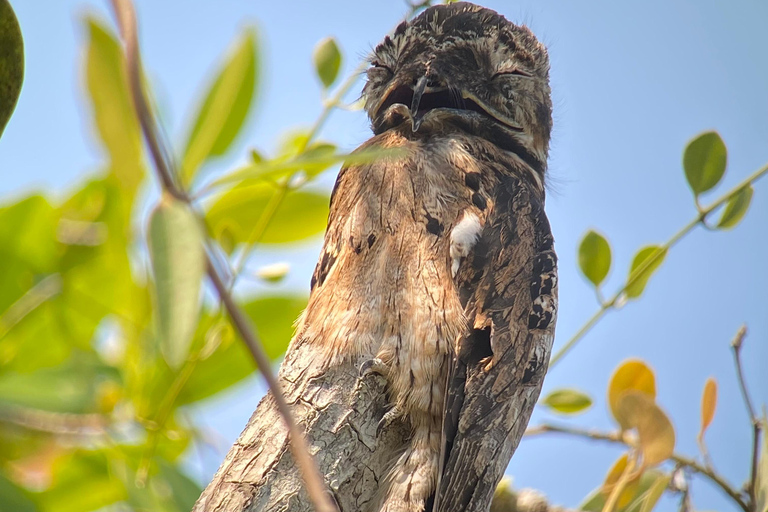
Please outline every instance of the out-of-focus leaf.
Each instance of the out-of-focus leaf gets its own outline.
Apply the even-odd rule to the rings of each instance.
[[[764,412],[762,420],[762,435],[761,452],[759,458],[755,484],[756,512],[768,512],[768,415]]]
[[[582,272],[594,286],[599,286],[608,274],[611,264],[611,249],[609,244],[603,236],[594,231],[589,231],[583,238],[579,247],[579,265]]]
[[[327,37],[318,42],[313,53],[313,59],[317,75],[325,88],[330,87],[336,79],[341,65],[341,55],[337,43],[333,37]]]
[[[111,166],[120,182],[124,192],[132,195],[144,175],[141,160],[141,132],[134,110],[128,86],[123,53],[117,40],[111,31],[94,18],[88,18],[88,44],[86,60],[86,81],[90,97],[95,122],[99,135],[109,154]]]
[[[659,478],[667,476],[655,469],[650,469],[642,473],[636,485],[630,484],[630,487],[634,487],[634,494],[628,503],[624,508],[618,507],[616,512],[637,512],[637,507],[634,501],[636,497],[641,496],[648,491]],[[586,512],[602,512],[606,502],[606,494],[603,493],[603,487],[601,486],[589,494],[577,509]]]
[[[210,157],[223,155],[229,148],[242,127],[252,104],[258,73],[258,66],[255,30],[249,29],[245,33],[219,72],[214,82],[208,91],[197,115],[194,126],[189,136],[182,163],[182,175],[185,182],[190,182],[198,168]]]
[[[22,373],[7,371],[0,374],[0,406],[10,404],[26,408],[65,413],[98,413],[98,387],[106,382],[120,383],[120,375],[116,369],[99,362],[93,355],[80,354],[68,360],[65,364],[50,368],[41,369],[31,373]],[[38,347],[41,351],[46,348]]]
[[[225,232],[237,243],[254,243],[254,229],[265,210],[273,194],[280,193],[274,185],[262,182],[242,184],[225,193],[211,207],[206,216],[214,236],[218,241]],[[328,194],[306,190],[288,191],[273,216],[271,221],[258,242],[268,244],[277,244],[300,241],[324,232],[327,222],[329,207]]]
[[[747,185],[730,198],[726,204],[725,208],[719,221],[716,227],[723,229],[729,229],[737,225],[747,212],[753,195],[753,189],[751,185]]]
[[[639,512],[651,512],[667,488],[671,479],[671,477],[667,475],[660,475],[653,483],[649,489],[638,498]]]
[[[21,90],[24,74],[24,51],[22,34],[14,12],[8,0],[0,0],[0,135],[1,137],[5,127],[13,112]]]
[[[615,462],[607,474],[601,489],[603,495],[607,498],[611,495],[615,488],[626,471],[632,471],[616,503],[616,509],[622,509],[628,506],[636,495],[642,471],[638,471],[637,465],[628,469],[629,456],[625,453]]]
[[[592,400],[589,396],[582,392],[574,389],[559,389],[548,394],[542,401],[542,403],[557,412],[568,414],[573,414],[585,411],[592,405]]]
[[[721,179],[725,172],[727,161],[727,151],[723,140],[717,132],[712,131],[702,133],[690,141],[684,150],[683,165],[687,180],[695,196],[707,191],[714,187]]]
[[[241,338],[226,337],[214,353],[207,358],[198,362],[194,371],[179,396],[176,404],[180,405],[204,399],[242,380],[256,370],[252,357]],[[243,309],[253,322],[258,332],[269,359],[275,360],[283,355],[293,334],[293,324],[306,305],[308,299],[298,296],[274,296],[255,299],[243,305]]]
[[[164,196],[152,214],[148,231],[150,256],[152,261],[157,305],[158,332],[163,355],[171,368],[178,368],[186,360],[198,318],[200,288],[205,268],[205,256],[201,233],[196,218],[187,205],[168,196]]]
[[[283,280],[290,270],[290,264],[283,262],[278,262],[259,268],[256,272],[256,276],[265,281],[272,283],[277,283]]]
[[[633,390],[624,392],[619,399],[618,406],[618,415],[625,419],[630,428],[635,428],[638,434],[640,448],[643,454],[643,464],[647,467],[655,466],[668,459],[673,454],[675,443],[675,434],[673,426],[666,415],[654,402],[653,398],[642,392]]]
[[[44,492],[36,493],[35,498],[44,512],[84,512],[97,510],[127,498],[125,486],[117,477],[110,472],[109,461],[109,455],[104,451],[96,451],[78,450],[58,460],[54,467],[52,486]]]
[[[649,279],[662,263],[667,253],[667,249],[659,246],[646,246],[636,253],[631,266],[627,282],[631,283],[626,288],[626,295],[630,298],[636,298],[641,295]],[[654,261],[645,266],[646,259]]]
[[[29,493],[6,478],[0,472],[0,512],[37,512],[40,510],[31,498]],[[0,1],[0,8],[2,8],[3,1]]]
[[[707,379],[704,387],[701,404],[701,422],[700,431],[698,437],[700,443],[703,442],[705,432],[711,423],[715,414],[717,402],[717,381],[711,377]]]
[[[614,417],[623,428],[630,428],[626,419],[621,417],[618,405],[621,397],[623,393],[629,390],[633,390],[641,392],[654,399],[656,395],[655,376],[651,368],[642,361],[637,359],[630,359],[625,361],[616,369],[611,378],[608,389],[608,401],[611,412]]]
[[[160,471],[160,475],[168,487],[171,499],[175,506],[177,512],[189,512],[194,505],[202,490],[197,484],[182,472],[179,468],[160,459],[159,463]]]
[[[517,496],[512,487],[512,483],[510,477],[503,477],[495,489],[489,512],[508,512],[517,510]]]

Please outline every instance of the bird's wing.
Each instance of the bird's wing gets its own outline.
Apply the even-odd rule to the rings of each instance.
[[[459,268],[456,281],[469,323],[469,332],[459,343],[447,385],[444,431],[444,454],[434,509],[438,512],[458,512],[487,511],[492,494],[523,434],[536,401],[547,369],[554,333],[557,299],[557,273],[552,234],[544,211],[543,194],[526,181],[507,175],[501,178],[493,194],[494,202],[478,242]]]

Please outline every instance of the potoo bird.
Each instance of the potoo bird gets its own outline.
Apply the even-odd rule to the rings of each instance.
[[[359,149],[392,149],[396,152],[369,163],[344,166],[334,187],[324,245],[312,279],[309,303],[299,322],[280,375],[329,486],[343,512],[487,511],[493,492],[521,438],[541,388],[553,340],[557,306],[557,273],[553,239],[544,209],[547,157],[552,123],[547,51],[526,27],[513,24],[495,12],[466,2],[430,7],[411,21],[402,23],[373,52],[362,97],[375,135]],[[259,425],[253,418],[211,486],[219,486],[227,501],[240,500],[248,510],[308,510],[277,476],[288,449],[271,425]],[[360,387],[346,388],[344,368],[354,363],[354,380],[384,379],[383,409],[374,435],[365,431],[368,404],[355,398]],[[270,413],[268,396],[253,417]],[[381,453],[382,438],[396,443],[386,455]],[[214,510],[203,494],[197,510]],[[386,437],[396,427],[406,434]],[[234,480],[255,482],[234,488]]]

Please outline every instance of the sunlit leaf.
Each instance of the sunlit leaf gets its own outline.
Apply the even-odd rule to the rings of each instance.
[[[579,265],[582,272],[593,285],[599,286],[609,272],[611,265],[611,249],[609,244],[603,236],[594,231],[589,231],[584,237],[580,244],[578,253],[579,257]]]
[[[621,395],[628,390],[633,390],[641,392],[654,399],[656,395],[655,376],[651,368],[642,361],[635,359],[630,359],[625,361],[616,369],[611,378],[608,389],[608,401],[611,412],[622,428],[629,428],[628,421],[620,416],[618,405]]]
[[[725,144],[718,133],[712,131],[700,134],[688,143],[684,151],[683,164],[688,183],[696,196],[713,188],[721,179],[725,172],[727,161],[727,152]]]
[[[169,196],[164,196],[152,215],[149,227],[149,246],[153,269],[157,304],[158,331],[163,354],[171,367],[177,368],[186,360],[191,342],[197,323],[201,282],[205,269],[205,257],[201,233],[194,215],[185,204],[175,200]]]
[[[37,512],[40,510],[32,499],[29,493],[6,478],[0,472],[0,511],[6,512]],[[0,6],[2,6],[2,1],[0,1]]]
[[[279,262],[264,266],[258,269],[255,274],[258,278],[271,283],[277,283],[283,280],[290,270],[290,264],[283,262]]]
[[[714,417],[717,403],[717,381],[711,377],[707,379],[704,387],[701,404],[701,422],[700,431],[698,437],[700,442],[702,442],[704,437],[705,432],[711,423]]]
[[[675,442],[675,434],[673,426],[666,415],[654,402],[653,398],[643,392],[632,390],[624,392],[619,398],[618,407],[618,415],[626,421],[629,427],[637,430],[640,448],[643,454],[643,464],[647,467],[652,467],[668,459],[673,453]]]
[[[341,65],[341,54],[335,39],[331,37],[327,37],[317,44],[313,53],[313,59],[316,72],[322,83],[325,88],[330,87],[336,79]]]
[[[626,508],[637,494],[642,471],[638,471],[637,466],[628,469],[629,455],[625,453],[615,462],[608,472],[606,476],[601,490],[603,495],[607,498],[613,493],[617,485],[627,471],[631,471],[631,474],[627,475],[628,479],[616,503],[616,508],[620,510]]]
[[[508,512],[517,510],[517,496],[512,487],[512,480],[508,477],[503,477],[495,489],[489,512]]]
[[[24,74],[24,48],[22,34],[14,12],[8,0],[0,0],[0,137],[15,108],[22,86]]]
[[[751,185],[748,185],[741,189],[728,200],[718,223],[716,227],[723,229],[728,229],[737,225],[747,212],[753,195],[753,189]]]
[[[632,262],[627,282],[629,283],[625,292],[628,298],[636,298],[641,295],[649,279],[662,263],[667,253],[667,249],[659,246],[646,246],[637,252]]]
[[[141,134],[129,90],[123,53],[119,44],[113,33],[94,18],[88,18],[88,45],[86,57],[86,81],[96,126],[101,140],[108,151],[111,167],[120,181],[125,193],[134,191],[142,179],[143,169],[141,162]]]
[[[252,104],[258,73],[258,65],[255,30],[249,29],[243,36],[217,75],[205,98],[195,118],[194,126],[189,136],[182,162],[182,175],[185,182],[190,182],[198,168],[210,157],[223,155],[229,148],[242,127]]]
[[[660,477],[665,476],[662,472],[654,469],[650,469],[643,472],[638,481],[630,484],[626,487],[634,489],[634,493],[626,506],[622,508],[617,506],[617,512],[637,512],[636,501],[638,497],[644,495]],[[604,485],[593,491],[587,496],[582,504],[578,506],[578,509],[586,512],[602,512],[608,495],[604,493]],[[621,459],[618,460],[615,465],[620,465]],[[610,471],[613,472],[614,468]]]
[[[660,475],[646,492],[641,495],[639,501],[639,512],[651,512],[667,488],[671,479],[671,477],[667,475]]]
[[[560,389],[551,392],[547,396],[543,398],[542,403],[557,412],[568,414],[573,414],[585,411],[592,405],[592,400],[589,396],[582,392],[574,389]]]
[[[210,208],[206,217],[214,237],[220,239],[226,227],[227,233],[236,244],[251,243],[279,244],[299,241],[323,233],[327,223],[329,202],[327,194],[303,189],[287,192],[274,213],[266,229],[261,234],[255,229],[274,194],[281,193],[275,185],[263,182],[245,182],[222,195]]]

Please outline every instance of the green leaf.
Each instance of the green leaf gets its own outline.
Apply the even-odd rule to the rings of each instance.
[[[176,403],[180,405],[197,401],[211,396],[229,387],[250,375],[256,370],[252,357],[241,338],[232,336],[224,336],[216,350],[206,359],[199,361]],[[276,360],[284,354],[293,335],[293,324],[306,306],[307,301],[306,297],[285,295],[257,298],[243,305],[243,310],[252,320],[258,332],[264,348],[271,360]],[[214,321],[208,320],[207,325],[215,328]],[[207,329],[198,332],[200,337],[204,337]]]
[[[573,414],[581,412],[589,408],[592,404],[592,400],[589,396],[582,392],[574,389],[559,389],[548,394],[542,401],[542,403],[557,412],[565,414]]]
[[[633,259],[628,278],[629,285],[626,288],[626,295],[630,298],[637,298],[642,294],[647,283],[651,276],[659,267],[662,263],[667,253],[667,249],[659,246],[646,246],[637,252]],[[646,260],[653,261],[645,265]]]
[[[583,238],[579,247],[579,265],[582,272],[587,279],[596,287],[600,285],[607,275],[611,266],[611,249],[607,240],[597,232],[590,230]]]
[[[652,469],[644,472],[640,478],[636,486],[634,486],[634,495],[626,507],[617,507],[616,512],[636,512],[639,505],[637,498],[645,495],[660,478],[667,478],[669,477],[660,471]],[[602,512],[606,502],[606,496],[602,491],[602,486],[596,489],[589,494],[577,509],[586,512]]]
[[[202,488],[187,476],[177,467],[162,460],[159,460],[160,475],[164,480],[168,487],[170,492],[170,496],[178,512],[189,512],[202,492]]]
[[[336,79],[341,65],[341,54],[335,39],[331,37],[326,37],[317,44],[313,53],[313,59],[316,72],[322,83],[325,89],[330,87]]]
[[[221,69],[209,90],[196,116],[194,125],[187,142],[182,162],[182,177],[185,182],[191,182],[198,168],[210,157],[223,155],[229,148],[241,129],[250,110],[257,82],[258,66],[255,30],[249,29],[245,33]]]
[[[735,194],[729,198],[726,205],[717,227],[723,229],[729,229],[737,225],[747,212],[753,195],[753,189],[751,185],[748,185],[741,189]]]
[[[0,511],[5,512],[37,512],[40,510],[31,498],[29,493],[9,480],[0,473]]]
[[[133,193],[143,177],[141,145],[141,132],[135,113],[129,89],[124,56],[118,41],[112,33],[92,17],[87,20],[89,37],[86,60],[86,80],[98,134],[108,152],[112,169],[119,180],[124,190]]]
[[[149,247],[153,270],[156,295],[158,330],[162,352],[169,365],[173,368],[178,368],[186,360],[198,318],[200,287],[205,268],[205,256],[202,237],[196,218],[187,205],[168,196],[164,196],[152,215],[149,227]]]
[[[119,383],[120,376],[117,370],[98,361],[94,355],[81,354],[59,366],[41,369],[31,373],[21,373],[6,371],[0,374],[0,404],[54,412],[78,414],[98,412],[98,404],[99,389],[107,383]]]
[[[329,202],[327,194],[308,190],[295,190],[287,192],[272,216],[271,220],[260,238],[256,240],[259,234],[255,229],[274,194],[282,193],[276,186],[270,183],[257,181],[243,183],[226,192],[211,206],[206,217],[214,237],[220,241],[224,235],[238,244],[249,243],[279,244],[300,241],[323,233],[326,227],[329,209]]]
[[[725,172],[727,161],[727,151],[723,140],[717,132],[712,131],[701,134],[688,143],[685,149],[683,159],[683,166],[688,183],[696,196],[713,188],[721,179]]]
[[[671,479],[671,477],[667,475],[660,475],[653,483],[648,490],[639,497],[637,501],[639,503],[629,506],[630,510],[639,505],[639,512],[651,512],[667,488]]]
[[[8,0],[0,0],[0,137],[15,108],[22,86],[24,74],[24,53],[22,33],[14,12]]]

